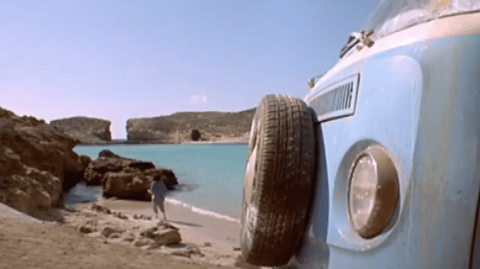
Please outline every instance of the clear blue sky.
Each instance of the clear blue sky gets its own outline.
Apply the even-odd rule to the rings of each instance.
[[[350,32],[360,30],[377,1],[331,0],[248,1],[242,0],[100,1],[73,0],[69,1],[19,1],[0,1],[0,106],[21,115],[29,115],[49,121],[72,116],[86,116],[107,119],[112,122],[112,134],[114,138],[126,138],[125,124],[128,118],[161,116],[181,111],[239,111],[255,107],[264,95],[272,93],[287,94],[303,98],[308,91],[307,82],[309,78],[325,72],[336,63],[340,49],[346,41]]]

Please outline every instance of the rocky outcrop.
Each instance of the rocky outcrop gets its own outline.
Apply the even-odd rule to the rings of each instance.
[[[172,191],[178,182],[173,172],[169,169],[156,169],[154,164],[150,162],[141,161],[122,157],[108,150],[104,150],[99,153],[99,157],[91,162],[86,169],[84,176],[87,185],[103,185],[103,195],[106,197],[116,197],[124,199],[145,200],[150,200],[151,196],[148,192],[151,182],[156,175],[166,177],[165,183],[168,189]]]
[[[19,117],[10,111],[0,108],[0,201],[23,212],[32,212],[38,210],[48,210],[53,206],[63,206],[63,191],[73,186],[83,178],[84,170],[88,166],[89,158],[85,156],[80,158],[72,149],[79,141],[40,120],[33,117]]]
[[[111,123],[110,121],[96,118],[84,117],[72,117],[70,118],[60,119],[51,121],[50,125],[55,127],[64,132],[77,139],[82,143],[89,144],[100,144],[112,141],[111,136],[110,127]]]
[[[227,141],[248,142],[248,138],[255,109],[251,109],[239,112],[181,112],[170,115],[151,118],[145,118],[129,119],[127,122],[127,139],[131,142],[163,142],[168,143],[192,141],[197,136],[193,136],[192,130],[196,130],[202,136],[197,138],[201,141]]]

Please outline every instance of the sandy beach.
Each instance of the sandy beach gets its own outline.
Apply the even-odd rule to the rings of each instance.
[[[243,262],[239,248],[239,222],[224,220],[211,216],[199,214],[181,206],[167,202],[166,209],[169,225],[177,229],[181,237],[181,243],[163,246],[137,245],[141,233],[147,229],[157,226],[159,222],[154,216],[150,203],[120,200],[102,200],[95,203],[78,204],[75,209],[65,210],[57,209],[48,214],[35,214],[37,219],[0,204],[0,268],[196,268],[216,268],[220,267],[231,268],[256,268]],[[108,229],[118,230],[119,236],[109,235],[105,236]],[[143,216],[135,220],[134,215]],[[88,226],[92,231],[84,232]]]
[[[168,201],[167,199],[165,206],[168,222],[176,226],[180,227],[184,230],[206,241],[215,241],[219,244],[221,244],[226,248],[232,249],[239,246],[240,225],[238,221],[233,221],[221,219],[215,217],[194,212],[182,206]],[[119,200],[99,200],[96,204],[101,205],[113,210],[122,212],[129,216],[133,216],[135,214],[149,216],[154,220],[154,213],[150,202]],[[162,217],[161,211],[159,212],[160,220]],[[195,243],[204,243],[199,241],[194,242]]]

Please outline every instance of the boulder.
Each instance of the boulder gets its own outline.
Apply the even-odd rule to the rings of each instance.
[[[162,176],[166,178],[165,183],[168,190],[173,190],[178,183],[174,173],[169,169],[156,169],[152,162],[148,162],[125,158],[118,155],[108,150],[102,150],[96,160],[91,161],[85,171],[84,177],[87,185],[103,185],[103,195],[106,197],[116,197],[124,199],[145,200],[150,200],[151,196],[148,192],[151,182],[155,176]]]
[[[92,161],[86,169],[84,175],[85,181],[87,185],[102,185],[104,181],[103,177],[104,177],[107,172],[121,172],[124,168],[124,164],[123,159],[111,158],[105,158],[103,157],[96,160]]]
[[[152,164],[154,163],[148,162],[138,161],[134,161],[128,164],[129,169],[130,168],[137,169],[141,171],[144,171],[148,169],[153,169],[156,167]]]
[[[70,118],[60,119],[51,121],[50,125],[60,130],[77,139],[82,143],[89,144],[99,144],[106,143],[111,141],[111,136],[110,127],[111,123],[110,121],[96,118],[84,117],[72,117]]]
[[[73,171],[71,170],[65,172],[65,179],[63,183],[63,187],[65,191],[67,191],[72,188],[78,183],[82,181],[84,181],[84,176],[85,170],[88,166],[91,161],[91,158],[85,155],[80,155],[79,158],[79,167],[81,168]]]
[[[151,195],[147,191],[150,185],[149,180],[146,179],[144,173],[128,173],[122,172],[118,173],[108,172],[105,176],[105,182],[103,190],[103,195],[108,198],[112,196],[124,199],[145,200],[149,200]]]

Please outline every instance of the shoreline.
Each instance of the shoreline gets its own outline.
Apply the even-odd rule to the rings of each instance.
[[[75,146],[98,146],[121,145],[155,145],[159,144],[172,145],[196,145],[194,144],[203,145],[209,145],[213,144],[218,145],[248,145],[248,141],[222,140],[220,141],[194,141],[174,142],[170,142],[148,141],[111,141],[103,143],[80,143]]]
[[[197,233],[197,236],[206,240],[215,241],[221,245],[226,246],[231,250],[234,247],[239,247],[240,241],[240,225],[239,221],[233,221],[205,214],[201,214],[174,202],[167,200],[165,202],[165,209],[167,217],[167,221]],[[116,199],[102,199],[95,202],[95,204],[103,206],[115,211],[121,212],[130,217],[136,214],[152,217],[154,221],[154,215],[151,202]],[[159,211],[160,220],[163,216]]]

